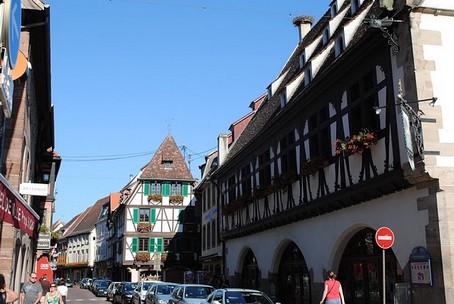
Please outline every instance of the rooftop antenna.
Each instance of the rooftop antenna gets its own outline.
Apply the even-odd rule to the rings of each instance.
[[[167,124],[168,133],[170,134],[172,129],[172,126],[173,118],[172,118],[168,120],[166,120]]]

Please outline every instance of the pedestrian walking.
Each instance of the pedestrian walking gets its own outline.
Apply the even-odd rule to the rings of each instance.
[[[29,281],[24,283],[22,286],[20,294],[20,304],[39,304],[42,296],[42,287],[40,283],[41,282],[37,282],[37,275],[35,272],[31,272],[29,276]]]
[[[16,301],[19,297],[19,295],[8,287],[7,288],[5,278],[3,274],[0,274],[0,304],[12,303]]]
[[[57,287],[56,283],[51,283],[50,286],[50,290],[47,294],[44,301],[44,304],[63,304],[62,296],[58,290]]]
[[[42,287],[42,292],[41,303],[44,303],[44,299],[46,295],[50,290],[50,286],[51,284],[47,279],[47,274],[43,274],[42,278],[40,279],[40,283]]]
[[[57,288],[57,289],[61,295],[62,299],[64,304],[66,304],[66,300],[68,292],[68,287],[66,285],[64,280],[60,280],[59,284]]]
[[[324,286],[324,290],[323,294],[322,299],[320,302],[321,304],[325,303],[326,304],[345,304],[345,302],[341,284],[340,282],[336,280],[337,275],[332,271],[328,271],[328,279],[325,281]]]

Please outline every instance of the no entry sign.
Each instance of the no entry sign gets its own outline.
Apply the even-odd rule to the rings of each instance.
[[[383,249],[387,249],[391,247],[393,245],[394,241],[394,234],[392,230],[390,228],[386,227],[382,227],[377,230],[377,231],[375,235],[375,239],[378,246]]]

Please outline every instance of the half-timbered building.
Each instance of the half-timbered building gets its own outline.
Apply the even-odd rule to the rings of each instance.
[[[454,232],[451,226],[454,219],[451,210],[453,158],[450,98],[448,75],[454,67],[449,55],[454,41],[448,30],[453,24],[453,4],[436,1],[405,1],[333,0],[324,16],[312,27],[312,18],[306,16],[295,18],[294,23],[300,30],[300,41],[279,75],[268,87],[268,96],[235,143],[227,149],[227,160],[209,176],[220,186],[221,236],[225,246],[225,273],[232,285],[262,289],[281,303],[320,303],[326,271],[334,269],[343,285],[347,303],[398,303],[454,302]],[[392,248],[380,249],[374,237],[379,227],[390,227],[394,233]]]
[[[118,250],[123,268],[122,279],[129,278],[136,280],[146,277],[155,279],[160,278],[176,282],[182,282],[184,273],[189,271],[193,273],[199,269],[200,245],[197,222],[194,206],[192,202],[192,191],[195,181],[173,137],[169,134],[160,145],[150,162],[142,168],[139,174],[121,191],[123,199],[117,211],[116,220],[123,223],[117,225],[117,239],[122,247]]]

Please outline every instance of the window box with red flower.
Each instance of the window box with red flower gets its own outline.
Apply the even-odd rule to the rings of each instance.
[[[137,225],[137,231],[140,232],[144,233],[147,232],[151,232],[153,227],[153,225],[151,223],[147,222],[139,222]]]
[[[148,252],[144,252],[145,251],[141,252],[137,252],[135,258],[136,261],[143,262],[148,262],[150,259],[150,253]]]
[[[151,194],[149,195],[148,196],[148,202],[161,202],[162,200],[162,195],[160,194]]]
[[[328,160],[319,157],[315,157],[307,161],[303,161],[301,166],[302,174],[306,176],[313,175],[319,171],[321,169],[329,165]]]
[[[183,195],[172,195],[169,197],[169,201],[174,204],[178,204],[183,203],[184,197]]]
[[[368,129],[364,129],[356,135],[354,135],[343,140],[339,139],[336,139],[335,146],[336,150],[336,154],[339,155],[346,156],[356,154],[361,154],[365,150],[370,148],[371,146],[376,144],[378,140],[374,132],[370,132]]]

